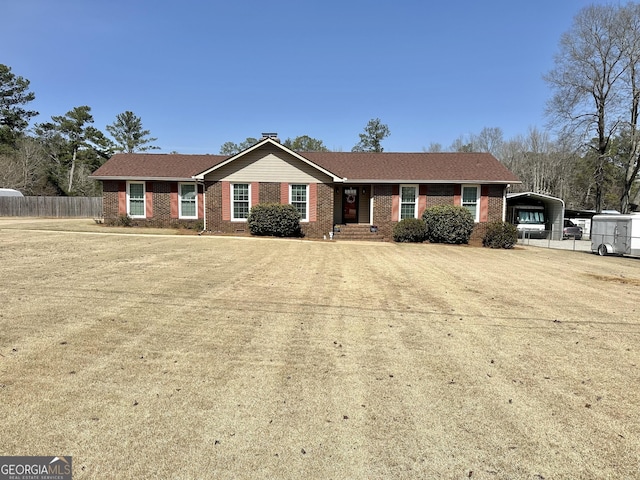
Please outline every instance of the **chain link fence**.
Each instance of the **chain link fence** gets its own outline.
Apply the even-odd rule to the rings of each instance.
[[[579,240],[574,237],[570,237],[562,240],[552,240],[552,236],[551,231],[547,231],[546,238],[533,238],[525,231],[522,236],[518,240],[518,245],[530,246],[577,251],[587,252],[591,252],[591,241],[589,238],[583,237]]]

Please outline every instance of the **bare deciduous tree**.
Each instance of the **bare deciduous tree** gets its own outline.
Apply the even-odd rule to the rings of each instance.
[[[632,207],[637,208],[640,203],[640,189],[637,190],[634,197],[630,196],[640,170],[640,133],[638,129],[638,123],[640,108],[640,5],[630,3],[620,11],[620,26],[622,38],[622,47],[627,67],[623,76],[630,99],[629,106],[629,121],[626,129],[628,134],[630,147],[623,161],[624,175],[624,181],[621,199],[621,211],[626,212]]]
[[[23,136],[16,141],[16,150],[11,153],[0,155],[0,182],[3,186],[16,189],[27,195],[31,195],[39,193],[38,183],[45,174],[46,166],[46,156],[40,144],[34,138]]]
[[[638,174],[640,151],[637,138],[639,89],[638,88],[637,65],[640,55],[640,6],[633,4],[627,6],[605,5],[595,5],[584,8],[575,18],[572,28],[562,36],[558,55],[555,60],[555,67],[545,78],[555,92],[547,108],[555,124],[561,128],[564,135],[575,135],[582,140],[584,146],[594,152],[596,156],[593,174],[595,190],[595,207],[598,212],[602,210],[606,170],[613,161],[613,139],[628,133],[632,141],[626,165],[626,179],[623,185],[620,206],[624,213],[629,209],[631,188]]]
[[[423,147],[423,151],[431,153],[439,153],[443,151],[443,149],[442,144],[435,142],[431,142],[428,148]]]
[[[565,171],[569,166],[567,155],[557,144],[550,140],[548,133],[531,127],[527,136],[518,136],[504,143],[501,150],[501,161],[518,176],[523,183],[518,189],[524,191],[530,191],[555,196],[562,197],[566,194]]]
[[[476,151],[488,152],[499,158],[504,144],[502,128],[497,127],[484,127],[478,135],[474,137],[473,143]]]

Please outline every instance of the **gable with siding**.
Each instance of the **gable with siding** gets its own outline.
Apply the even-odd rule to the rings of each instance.
[[[269,144],[261,149],[252,151],[201,176],[205,181],[256,182],[319,183],[327,183],[333,181],[331,177],[314,166],[304,162],[285,151]]]

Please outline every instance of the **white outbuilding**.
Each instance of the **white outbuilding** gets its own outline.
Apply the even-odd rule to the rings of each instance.
[[[520,193],[510,193],[506,195],[507,200],[506,205],[507,212],[506,220],[517,225],[518,225],[517,212],[518,208],[522,208],[529,207],[533,209],[539,209],[540,222],[540,227],[544,232],[543,238],[549,238],[552,240],[562,240],[564,221],[565,205],[562,199],[543,194],[532,192],[522,192]]]
[[[6,188],[0,188],[0,196],[22,197],[23,197],[23,194],[19,191],[14,189]]]

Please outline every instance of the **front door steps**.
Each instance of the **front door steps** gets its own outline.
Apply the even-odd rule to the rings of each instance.
[[[368,224],[361,224],[349,223],[347,224],[342,224],[334,226],[334,240],[353,240],[376,241],[384,241],[385,239],[383,235],[378,230],[378,229]]]

